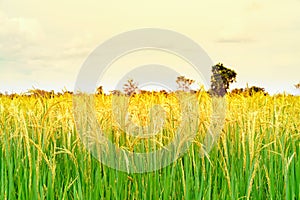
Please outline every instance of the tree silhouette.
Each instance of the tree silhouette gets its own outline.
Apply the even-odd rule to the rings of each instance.
[[[235,71],[225,67],[222,63],[218,63],[217,65],[212,66],[212,73],[213,75],[211,77],[211,85],[210,94],[214,96],[224,96],[229,88],[230,84],[236,81],[236,78],[237,74]]]
[[[261,93],[266,96],[267,95],[269,94],[266,91],[265,93],[265,89],[260,87],[254,86],[250,87],[249,89],[248,85],[245,89],[241,88],[237,88],[232,90],[231,93],[231,94],[235,95],[238,94],[236,95],[252,96],[257,93]]]
[[[232,90],[231,93],[232,94],[236,95],[237,93],[237,95],[242,94],[244,94],[245,90],[242,88],[236,88]]]
[[[98,95],[102,95],[104,93],[103,90],[103,86],[99,86],[96,91],[97,96]]]
[[[126,81],[128,82],[124,84],[123,89],[125,93],[127,96],[131,96],[131,95],[139,92],[138,83],[133,81],[133,79],[130,79]]]
[[[265,93],[265,89],[260,87],[255,86],[251,86],[253,87],[247,88],[246,87],[245,92],[249,94],[248,95],[252,96],[253,95],[256,93],[261,93],[265,95],[269,94],[266,92]]]
[[[32,96],[38,98],[36,97],[49,98],[54,98],[55,94],[54,90],[52,90],[49,92],[45,90],[37,89],[33,88],[35,89],[32,89],[28,90],[29,96]]]
[[[190,86],[195,82],[194,80],[186,78],[184,76],[181,76],[177,77],[176,83],[178,84],[178,89],[186,92],[191,90]]]

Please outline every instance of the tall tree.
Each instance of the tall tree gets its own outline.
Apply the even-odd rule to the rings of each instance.
[[[211,86],[210,93],[214,96],[224,96],[227,92],[231,83],[236,82],[236,78],[237,74],[234,70],[227,68],[221,63],[215,64],[217,65],[212,66]]]

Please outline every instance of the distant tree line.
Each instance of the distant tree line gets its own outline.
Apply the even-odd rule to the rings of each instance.
[[[229,93],[233,95],[242,95],[251,96],[256,93],[261,93],[265,95],[268,95],[264,88],[254,86],[243,88],[237,88],[229,92],[230,84],[236,81],[237,73],[233,70],[226,67],[221,63],[212,66],[211,87],[207,92],[212,96],[222,97]],[[15,94],[17,93],[9,94],[4,94],[0,93],[0,97],[3,96],[9,96],[10,98],[14,98],[20,96],[49,98],[53,98],[56,96],[72,95],[73,92],[65,90],[64,91],[55,93],[54,90],[49,91],[38,89],[32,89],[27,92],[22,94]],[[157,92],[153,91],[152,92],[139,89],[138,85],[139,84],[132,79],[129,79],[123,86],[123,91],[117,90],[110,91],[110,94],[115,95],[125,95],[130,96],[139,93],[145,94],[148,93],[162,93],[166,95],[170,92],[163,90]],[[200,92],[200,90],[196,91],[191,89],[191,85],[196,81],[187,78],[183,76],[179,76],[176,80],[177,85],[179,91],[189,92],[193,93]],[[105,95],[102,85],[96,89],[96,95]],[[294,86],[300,90],[300,82]]]
[[[9,94],[8,93],[4,94],[0,93],[0,97],[2,96],[6,96],[11,98],[24,97],[29,97],[40,98],[38,97],[45,98],[53,98],[58,96],[62,96],[71,95],[73,94],[73,92],[65,90],[61,92],[57,92],[57,94],[54,90],[48,91],[40,89],[31,89],[24,93],[19,94],[15,93]]]
[[[235,94],[242,95],[251,96],[255,94],[256,93],[260,93],[266,96],[267,95],[269,94],[266,91],[265,93],[265,89],[260,87],[255,86],[249,87],[248,86],[245,88],[237,88],[232,90],[231,93],[231,94]]]

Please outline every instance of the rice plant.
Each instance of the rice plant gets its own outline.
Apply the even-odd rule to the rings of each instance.
[[[4,95],[0,97],[0,199],[181,199],[300,199],[300,97],[285,95],[271,96],[258,93],[249,96],[239,95],[228,95],[226,118],[222,133],[216,145],[207,154],[201,156],[203,137],[209,128],[212,102],[207,92],[196,92],[199,103],[199,125],[197,134],[188,151],[172,164],[157,171],[139,174],[122,172],[105,166],[92,156],[83,144],[76,128],[73,115],[72,94],[67,93],[50,97],[36,95],[26,96],[18,95],[11,97]],[[118,146],[129,151],[147,152],[161,148],[172,140],[176,129],[181,120],[177,97],[172,93],[149,92],[136,94],[130,97],[128,111],[132,119],[136,124],[145,125],[149,124],[151,120],[148,115],[152,105],[160,104],[166,112],[164,126],[152,139],[129,136],[116,123],[111,105],[112,95],[101,93],[96,94],[95,108],[98,122],[108,138]]]

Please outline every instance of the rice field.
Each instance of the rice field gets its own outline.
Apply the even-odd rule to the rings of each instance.
[[[198,92],[197,97],[199,104],[199,126],[197,130],[197,134],[187,152],[169,166],[153,172],[141,173],[132,173],[122,172],[106,166],[102,164],[90,154],[81,141],[79,133],[76,128],[73,113],[73,99],[71,94],[57,95],[51,98],[31,96],[16,96],[12,98],[7,96],[0,96],[0,199],[122,199],[279,199],[300,199],[300,97],[287,95],[268,96],[258,93],[251,96],[237,95],[226,95],[227,107],[225,122],[219,139],[210,152],[203,156],[202,147],[203,137],[206,133],[210,123],[211,107],[212,99],[204,92]],[[112,95],[97,95],[95,103],[98,122],[108,138],[121,148],[131,151],[140,151],[149,152],[160,148],[171,141],[181,119],[177,98],[173,94],[153,93],[137,94],[130,99],[128,110],[136,124],[145,125],[152,120],[146,115],[153,104],[160,104],[166,112],[166,118],[163,129],[150,140],[126,135],[126,133],[116,125],[111,107]]]

